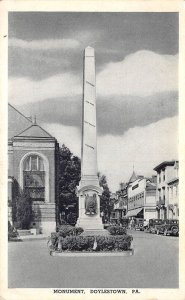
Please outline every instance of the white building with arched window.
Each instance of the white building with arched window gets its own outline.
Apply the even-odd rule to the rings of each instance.
[[[57,169],[58,151],[59,147],[56,139],[53,137],[34,121],[34,123],[9,104],[9,127],[8,134],[9,132],[8,143],[8,161],[9,165],[8,174],[9,178],[8,179],[9,215],[9,220],[12,221],[12,204],[15,195],[14,191],[16,185],[22,190],[26,191],[33,205],[34,214],[34,218],[30,227],[39,229],[43,233],[50,233],[51,231],[55,231],[56,223],[56,207],[58,195],[57,194],[57,188],[58,174]]]

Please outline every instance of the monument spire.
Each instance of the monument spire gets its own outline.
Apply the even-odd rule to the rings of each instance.
[[[84,52],[83,86],[82,121],[82,133],[81,156],[81,181],[80,181],[77,194],[79,198],[79,216],[77,222],[77,226],[79,226],[89,233],[89,230],[95,234],[95,230],[99,234],[100,232],[105,234],[103,227],[102,220],[100,216],[100,196],[102,193],[102,188],[99,186],[97,162],[97,137],[96,114],[96,91],[95,68],[95,58],[94,49],[88,46]]]
[[[83,89],[82,122],[82,130],[81,161],[81,168],[82,184],[88,180],[93,181],[91,183],[99,186],[97,172],[98,172],[97,167],[97,140],[96,135],[97,137],[96,116],[96,94],[95,63],[95,58],[94,49],[88,45],[84,52],[84,66]]]

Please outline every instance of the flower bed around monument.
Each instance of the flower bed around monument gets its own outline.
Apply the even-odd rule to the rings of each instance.
[[[64,238],[58,235],[53,233],[51,236],[51,238],[49,247],[50,251],[65,252],[117,252],[130,251],[131,249],[131,243],[133,239],[131,235],[123,234],[125,235],[107,236],[68,236]]]

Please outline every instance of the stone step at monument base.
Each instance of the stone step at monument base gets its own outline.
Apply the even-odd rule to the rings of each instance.
[[[18,229],[17,231],[20,237],[21,236],[27,236],[32,235],[34,234],[30,231],[32,230],[20,230]]]
[[[104,230],[104,228],[101,218],[81,218],[77,220],[77,224],[76,225],[77,227],[81,227],[86,230]]]
[[[93,229],[95,230],[91,229],[85,229],[85,231],[80,235],[85,236],[107,236],[111,234],[105,229],[101,229],[97,230]]]

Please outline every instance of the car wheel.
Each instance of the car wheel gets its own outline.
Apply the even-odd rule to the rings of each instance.
[[[177,235],[178,231],[178,227],[177,226],[173,226],[172,229],[171,229],[173,234],[176,235]]]

